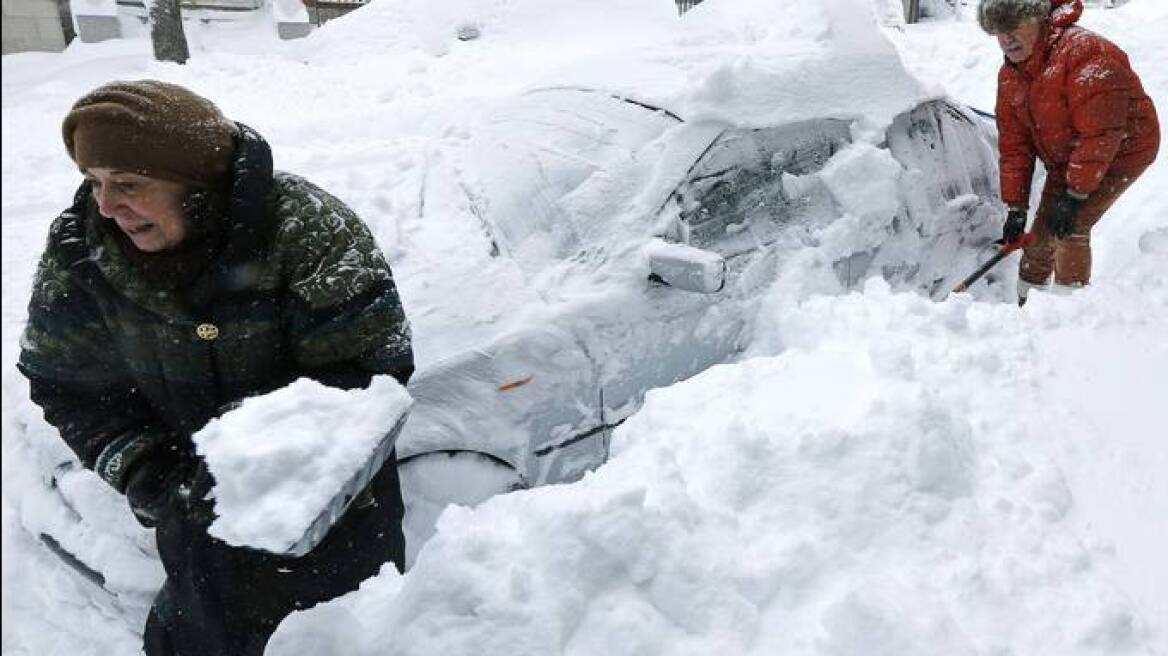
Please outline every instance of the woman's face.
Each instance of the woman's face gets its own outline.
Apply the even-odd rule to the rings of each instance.
[[[1021,22],[1015,29],[995,35],[1002,51],[1009,61],[1019,64],[1028,60],[1033,53],[1037,43],[1043,32],[1044,22],[1038,19],[1032,18]]]
[[[94,167],[83,172],[92,187],[92,193],[101,215],[113,220],[139,251],[150,253],[164,252],[177,246],[187,237],[187,226],[182,204],[187,192],[186,186],[179,183],[112,169]]]

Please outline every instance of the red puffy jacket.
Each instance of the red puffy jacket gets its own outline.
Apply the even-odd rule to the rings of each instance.
[[[1124,51],[1098,34],[1074,25],[1083,12],[1081,0],[1053,0],[1044,41],[1037,44],[1031,57],[1020,65],[1005,61],[999,72],[996,111],[1000,142],[1002,200],[1009,205],[1026,205],[1037,155],[1044,163],[1050,176],[1063,176],[1070,190],[1088,195],[1096,189],[1105,173],[1140,169],[1155,160],[1161,138],[1154,104],[1145,92]]]

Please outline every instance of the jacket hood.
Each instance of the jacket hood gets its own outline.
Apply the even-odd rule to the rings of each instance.
[[[1077,22],[1085,9],[1082,0],[1052,0],[1051,5],[1051,12],[1048,19],[1049,23],[1054,27],[1063,28],[1070,26]]]

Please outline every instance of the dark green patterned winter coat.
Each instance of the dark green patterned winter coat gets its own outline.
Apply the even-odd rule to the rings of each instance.
[[[160,444],[183,440],[234,401],[280,387],[303,375],[348,387],[367,384],[371,373],[392,373],[404,382],[413,368],[409,330],[387,264],[364,223],[340,201],[298,176],[272,173],[267,145],[245,128],[236,160],[237,171],[223,247],[197,281],[176,292],[150,283],[133,265],[108,230],[97,229],[98,216],[86,184],[79,190],[76,204],[55,221],[36,278],[19,366],[33,382],[33,396],[82,461],[120,490],[135,461]]]
[[[341,202],[298,176],[273,173],[269,146],[251,130],[240,125],[230,197],[204,259],[195,251],[195,267],[175,267],[179,275],[162,276],[117,242],[118,233],[97,214],[87,183],[78,190],[74,205],[55,221],[35,281],[18,367],[30,380],[31,396],[81,460],[121,492],[149,470],[186,471],[197,462],[189,436],[241,398],[274,390],[304,375],[344,389],[367,385],[374,374],[391,374],[404,384],[413,370],[409,330],[389,268],[365,224]],[[288,613],[351,591],[388,561],[404,566],[403,507],[393,455],[316,548],[298,559],[224,544],[206,534],[210,519],[203,496],[210,484],[204,468],[189,481],[194,491],[145,515],[130,497],[137,517],[157,528],[158,549],[168,576],[152,607],[143,638],[147,655],[258,656],[272,631]]]

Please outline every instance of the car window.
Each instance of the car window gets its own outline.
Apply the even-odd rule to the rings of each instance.
[[[679,218],[679,240],[731,257],[774,242],[788,229],[823,213],[816,210],[831,202],[818,187],[801,189],[784,183],[784,175],[799,176],[819,170],[831,156],[850,141],[849,126],[844,120],[821,119],[762,129],[728,129],[717,139],[696,163],[684,182],[674,193]]]
[[[896,117],[886,133],[888,149],[904,168],[901,189],[907,211],[904,228],[898,238],[900,248],[884,246],[872,262],[893,286],[908,285],[934,297],[943,294],[958,281],[952,277],[977,265],[982,249],[998,236],[1001,211],[998,190],[998,171],[994,133],[973,112],[944,100],[934,100],[923,103]],[[851,263],[853,271],[863,268]]]
[[[999,196],[996,158],[993,136],[976,116],[945,101],[932,101],[920,105],[908,112],[898,115],[887,132],[889,151],[915,176],[914,185],[927,201],[930,210],[935,212],[952,200],[971,194],[985,199]]]

